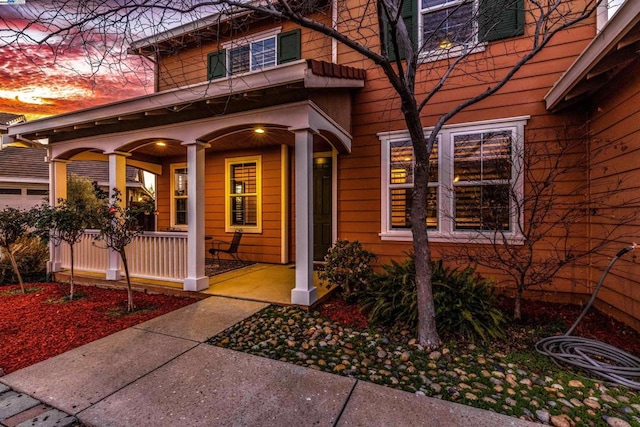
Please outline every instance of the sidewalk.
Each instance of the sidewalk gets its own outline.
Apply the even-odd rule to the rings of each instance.
[[[510,417],[437,399],[428,398],[350,378],[331,374],[205,344],[206,340],[263,308],[267,304],[217,297],[211,297],[0,378],[0,425],[15,426],[63,427],[75,421],[94,426],[304,426],[308,425],[371,426],[523,426],[532,424]]]

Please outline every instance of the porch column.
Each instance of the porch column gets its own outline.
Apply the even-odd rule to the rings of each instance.
[[[182,143],[187,147],[187,220],[188,227],[187,246],[187,275],[183,283],[183,290],[198,291],[209,288],[209,280],[205,273],[205,243],[204,239],[205,231],[204,189],[205,179],[205,149],[210,145],[195,141]]]
[[[296,248],[295,287],[291,292],[291,302],[295,304],[309,306],[317,300],[317,290],[314,286],[313,277],[313,134],[310,129],[294,130],[295,136],[295,192],[296,214]]]
[[[131,154],[115,151],[106,153],[109,159],[109,193],[110,199],[113,195],[115,187],[121,192],[122,200],[118,203],[123,208],[127,205],[126,172],[126,158]],[[119,280],[124,277],[121,270],[121,264],[120,255],[115,251],[109,248],[109,265],[106,274],[106,280]]]
[[[49,159],[49,202],[50,206],[56,206],[58,202],[58,199],[66,199],[67,195],[67,161],[65,160]],[[47,264],[47,271],[50,273],[57,272],[62,270],[61,255],[60,246],[53,243],[53,241],[50,241],[49,246],[50,259]]]

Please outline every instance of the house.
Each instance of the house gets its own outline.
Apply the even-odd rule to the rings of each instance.
[[[313,266],[337,237],[358,240],[384,260],[404,257],[412,238],[407,212],[411,202],[412,150],[398,99],[380,68],[342,44],[287,21],[274,21],[248,13],[242,15],[242,32],[238,32],[233,18],[221,13],[132,43],[130,52],[155,59],[156,92],[146,96],[12,126],[8,134],[17,141],[48,137],[52,197],[65,197],[63,178],[68,164],[85,158],[109,162],[109,187],[124,187],[125,164],[157,174],[157,230],[183,231],[146,233],[134,249],[139,259],[156,261],[132,266],[133,276],[179,282],[185,290],[198,291],[209,286],[204,271],[205,235],[228,239],[237,230],[243,230],[242,258],[256,262],[283,264],[295,262],[295,286],[291,292],[291,303],[310,306],[318,297],[313,282]],[[586,54],[601,34],[635,32],[634,26],[619,28],[617,22],[638,19],[640,3],[627,1],[599,34],[595,16],[558,34],[539,56],[527,64],[496,94],[456,115],[440,132],[437,149],[438,178],[429,184],[438,209],[432,209],[428,221],[434,252],[471,241],[485,220],[473,192],[498,190],[508,185],[519,185],[512,170],[496,171],[486,179],[456,173],[456,165],[464,163],[471,169],[518,152],[522,144],[552,140],[557,130],[569,124],[582,125],[589,119],[581,106],[567,104],[572,95],[591,96],[613,92],[605,86],[595,90],[588,73],[617,58],[616,47],[607,45],[612,57],[597,57],[571,75],[572,63]],[[533,29],[530,16],[520,8],[508,11],[511,18],[485,32],[482,41],[475,36],[470,65],[450,77],[449,89],[438,92],[422,115],[426,133],[439,117],[479,87],[502,77],[528,48]],[[418,94],[437,79],[464,49],[447,33],[441,37],[428,27],[445,18],[454,28],[453,9],[472,18],[478,16],[476,2],[434,0],[419,11],[410,6],[403,16],[425,39],[430,51],[421,58],[430,72],[418,75]],[[94,260],[85,269],[105,272],[110,281],[122,277],[118,258],[111,256]],[[556,284],[559,291],[585,293],[595,274],[575,267],[566,273],[582,283],[581,287],[563,283]],[[632,306],[605,298],[630,323],[640,320],[639,294]],[[520,215],[506,205],[499,225],[517,240],[516,224]],[[349,36],[370,37],[379,33],[375,23]],[[624,65],[636,69],[638,60],[634,53],[626,53]],[[53,251],[51,269],[61,269],[60,255]],[[579,238],[591,240],[586,224]],[[595,179],[584,171],[575,179]],[[637,130],[630,115],[626,125]],[[624,108],[633,109],[631,96]],[[330,13],[318,17],[330,22]],[[359,3],[347,2],[348,7],[359,7]],[[611,100],[614,111],[622,106]],[[509,203],[496,197],[494,203]],[[615,79],[606,84],[620,86]]]
[[[42,146],[26,147],[7,146],[0,149],[0,209],[8,206],[20,209],[29,209],[41,204],[45,200],[49,200],[49,168],[45,160],[47,153],[46,148]],[[70,163],[67,172],[71,174],[86,177],[106,189],[108,188],[108,172],[106,162],[95,161],[79,161]],[[126,173],[126,178],[128,193],[127,199],[137,200],[137,196],[145,192],[138,177],[138,170],[129,166]]]

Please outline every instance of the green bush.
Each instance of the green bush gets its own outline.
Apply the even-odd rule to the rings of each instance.
[[[46,279],[46,263],[49,258],[47,246],[39,238],[31,237],[21,237],[13,245],[13,252],[20,272],[24,280],[29,282],[42,281]],[[17,278],[5,249],[0,249],[0,284],[14,284],[18,282]]]
[[[328,282],[327,286],[335,285],[341,288],[344,297],[349,298],[356,295],[359,291],[367,286],[373,275],[373,270],[371,263],[377,258],[374,254],[364,249],[358,240],[351,242],[347,240],[337,240],[324,257],[325,264],[318,273],[320,279]]]
[[[434,301],[436,309],[436,322],[440,331],[456,334],[473,341],[477,339],[485,341],[490,338],[503,337],[504,314],[494,306],[495,299],[489,282],[478,275],[472,267],[460,270],[445,268],[442,261],[432,262],[432,278]],[[418,320],[418,310],[415,279],[415,257],[411,253],[408,259],[401,264],[392,260],[390,264],[382,265],[384,272],[375,276],[368,288],[360,293],[358,299],[363,309],[368,312],[371,323],[391,326],[401,324],[411,328],[416,328]]]

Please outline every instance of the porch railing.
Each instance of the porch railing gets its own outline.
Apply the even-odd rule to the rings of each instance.
[[[165,232],[145,232],[144,234],[137,236],[127,248],[127,257],[131,277],[180,282],[187,276],[187,233]],[[109,267],[109,251],[105,249],[102,243],[94,240],[99,235],[97,231],[88,230],[75,246],[74,254],[75,262],[74,268],[78,271],[105,272]],[[70,268],[70,251],[67,244],[61,244],[61,260],[63,268]]]

